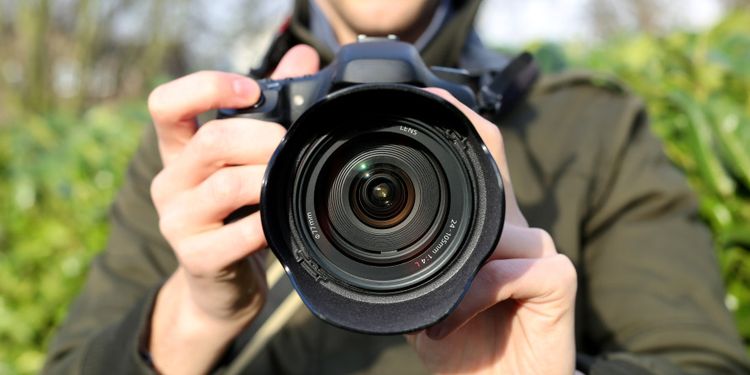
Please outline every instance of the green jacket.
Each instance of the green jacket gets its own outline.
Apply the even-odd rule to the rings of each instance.
[[[696,203],[682,175],[666,159],[657,140],[651,135],[642,103],[618,85],[593,79],[590,75],[573,73],[543,78],[528,97],[497,122],[503,132],[508,160],[517,198],[529,224],[550,231],[560,251],[571,258],[579,273],[576,319],[578,367],[591,374],[748,374],[750,366],[732,319],[724,305],[724,292],[709,232],[697,215]],[[176,257],[158,230],[158,218],[149,194],[150,181],[162,167],[153,130],[149,129],[129,168],[127,178],[111,210],[111,233],[107,249],[94,260],[86,285],[49,350],[45,373],[147,373],[151,371],[137,350],[148,331],[151,307],[160,285],[176,268]],[[291,296],[275,293],[287,282],[283,276],[272,290],[267,311],[235,342],[217,366],[217,372],[320,374],[353,373],[390,374],[426,372],[402,336],[367,336],[337,329],[315,318]],[[452,20],[422,53],[429,65],[454,66],[459,59],[461,45],[469,33],[479,1],[463,1]],[[333,55],[312,38],[307,28],[306,0],[299,0],[291,24],[279,42],[278,55],[287,47],[303,41],[319,49],[325,64]],[[269,62],[279,60],[272,52]]]

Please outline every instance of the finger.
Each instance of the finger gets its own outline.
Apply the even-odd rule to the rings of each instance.
[[[556,247],[552,238],[548,232],[538,228],[531,228],[507,223],[504,227],[498,246],[490,256],[489,260],[504,259],[526,259],[548,257],[557,254]]]
[[[511,179],[501,132],[497,126],[481,116],[462,103],[447,91],[443,89],[435,88],[426,88],[425,90],[434,94],[450,102],[455,106],[470,120],[488,148],[502,175],[506,198],[507,208],[507,220],[516,224],[528,226],[524,216],[522,214],[516,200]]]
[[[460,328],[478,314],[505,300],[515,300],[521,303],[538,303],[540,315],[552,321],[560,316],[572,313],[576,287],[576,272],[570,260],[562,254],[551,257],[534,259],[518,259],[496,260],[489,262],[480,270],[466,295],[455,310],[445,320],[427,329],[427,335],[432,339],[441,339]]]
[[[213,230],[207,231],[184,239],[176,244],[175,251],[183,268],[194,277],[212,277],[220,273],[233,263],[258,251],[264,249],[267,245],[263,231],[259,211],[244,218]]]
[[[293,47],[287,52],[281,60],[271,76],[272,79],[282,79],[302,76],[316,73],[319,69],[319,56],[316,50],[308,45],[301,44]]]
[[[504,145],[502,141],[502,135],[496,125],[490,122],[472,110],[457,99],[444,89],[434,88],[425,88],[425,90],[434,94],[448,101],[463,113],[472,123],[480,134],[490,150],[493,157],[498,162],[501,172],[507,173],[508,171],[506,159],[504,151]],[[493,135],[494,140],[484,138],[487,135]]]
[[[223,225],[223,220],[232,212],[243,206],[258,204],[260,200],[261,185],[266,167],[265,165],[246,165],[222,168],[210,176],[195,188],[184,192],[168,202],[166,207],[160,207],[160,226],[165,237],[169,239],[175,239],[212,229]]]
[[[166,166],[172,158],[189,140],[196,131],[196,124],[195,117],[199,114],[210,110],[224,107],[229,108],[237,108],[246,107],[256,103],[260,95],[260,89],[256,82],[245,76],[229,73],[210,71],[204,71],[194,73],[159,86],[153,90],[148,99],[149,110],[154,121],[159,139],[159,145],[163,160]]]
[[[257,120],[234,118],[232,119],[214,120],[203,125],[178,156],[174,159],[171,165],[158,174],[152,183],[152,197],[157,204],[164,201],[173,195],[196,186],[218,170],[229,165],[266,165],[286,132],[284,128],[277,124]]]

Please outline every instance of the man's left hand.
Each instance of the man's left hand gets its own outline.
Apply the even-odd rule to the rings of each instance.
[[[428,329],[406,336],[428,369],[435,373],[566,374],[573,374],[575,369],[574,309],[577,280],[575,268],[568,258],[558,253],[550,235],[542,229],[530,228],[518,207],[511,183],[501,134],[497,126],[478,115],[443,90],[426,89],[452,103],[468,117],[489,149],[503,177],[506,195],[506,221],[501,239],[497,247],[477,274],[469,290],[457,308],[446,319]]]

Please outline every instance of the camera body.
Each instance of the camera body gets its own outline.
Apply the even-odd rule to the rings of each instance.
[[[278,123],[287,128],[312,105],[329,94],[350,86],[365,84],[400,84],[418,87],[437,87],[445,90],[472,109],[477,109],[477,102],[474,92],[466,85],[472,78],[465,70],[442,67],[427,68],[418,52],[412,45],[389,38],[363,37],[358,42],[343,46],[332,63],[316,74],[279,80],[262,79],[258,81],[262,94],[258,102],[253,106],[241,109],[219,109],[219,118],[236,117],[254,118]]]
[[[427,327],[448,315],[457,305],[480,267],[497,245],[502,230],[505,209],[503,185],[499,170],[470,121],[449,102],[420,88],[433,87],[443,88],[469,107],[477,109],[477,98],[464,71],[444,68],[428,68],[412,45],[391,39],[369,38],[342,47],[332,63],[315,75],[282,80],[258,80],[263,96],[252,108],[219,110],[219,118],[235,117],[254,118],[280,123],[289,129],[269,163],[262,188],[260,209],[265,237],[303,301],[316,316],[332,324],[354,331],[377,334],[403,333]]]

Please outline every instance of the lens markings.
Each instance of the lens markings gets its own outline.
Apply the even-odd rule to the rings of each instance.
[[[446,245],[447,245],[452,238],[453,234],[452,231],[456,226],[459,222],[457,220],[451,219],[447,230],[444,235],[431,251],[423,256],[419,259],[412,262],[419,268],[430,263],[432,260],[434,255],[436,256],[441,249]]]
[[[320,239],[320,235],[314,219],[313,216],[312,212],[307,211],[307,214],[308,226],[313,237],[313,238],[317,240]]]

